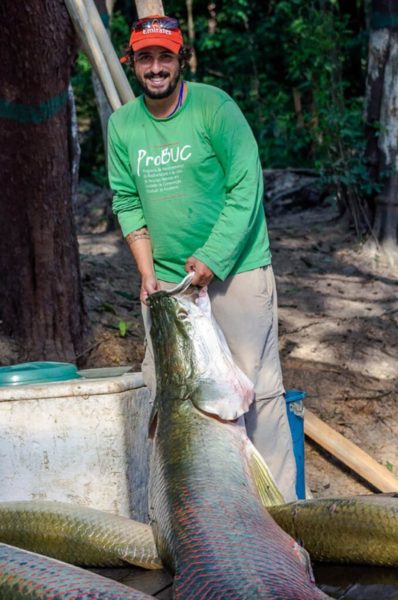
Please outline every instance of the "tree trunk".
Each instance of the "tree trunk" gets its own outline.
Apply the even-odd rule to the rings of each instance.
[[[372,180],[380,185],[382,191],[370,201],[369,205],[373,219],[373,233],[381,247],[386,251],[390,261],[394,263],[398,261],[398,101],[398,0],[373,0],[371,31],[369,46],[369,54],[366,107],[367,137],[367,160]]]
[[[0,316],[4,333],[19,340],[25,353],[21,358],[31,360],[73,360],[82,349],[85,314],[79,268],[78,248],[71,202],[71,151],[68,140],[68,83],[76,51],[76,40],[72,24],[62,0],[31,0],[25,3],[3,0],[0,5],[1,34],[0,39],[0,77],[2,84],[0,103],[0,159],[2,166],[0,173]]]

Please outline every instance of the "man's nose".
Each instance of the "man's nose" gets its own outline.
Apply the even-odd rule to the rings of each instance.
[[[160,59],[154,56],[151,68],[153,72],[159,72],[164,69],[163,68],[162,64]]]

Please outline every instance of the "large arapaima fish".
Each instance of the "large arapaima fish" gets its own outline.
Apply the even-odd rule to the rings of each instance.
[[[152,417],[154,444],[151,470],[150,505],[155,540],[162,561],[174,576],[174,593],[177,600],[208,600],[212,599],[245,600],[263,599],[300,600],[314,600],[328,597],[314,585],[309,555],[275,523],[264,507],[261,496],[271,498],[271,503],[278,503],[282,500],[264,463],[248,439],[239,419],[247,410],[253,393],[245,388],[245,380],[225,353],[209,315],[197,305],[202,301],[196,292],[173,296],[166,292],[158,292],[149,297],[152,314],[151,335],[154,349],[157,378],[157,390]]]

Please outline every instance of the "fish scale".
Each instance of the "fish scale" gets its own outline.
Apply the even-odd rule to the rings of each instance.
[[[0,600],[146,600],[154,597],[127,587],[122,584],[65,563],[4,544],[0,544]]]

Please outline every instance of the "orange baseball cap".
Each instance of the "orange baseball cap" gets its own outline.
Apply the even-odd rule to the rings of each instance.
[[[129,42],[129,46],[134,52],[149,46],[160,46],[166,48],[177,55],[183,44],[183,36],[177,19],[158,15],[152,15],[139,20],[133,25]],[[125,62],[127,57],[120,58],[121,62]]]

